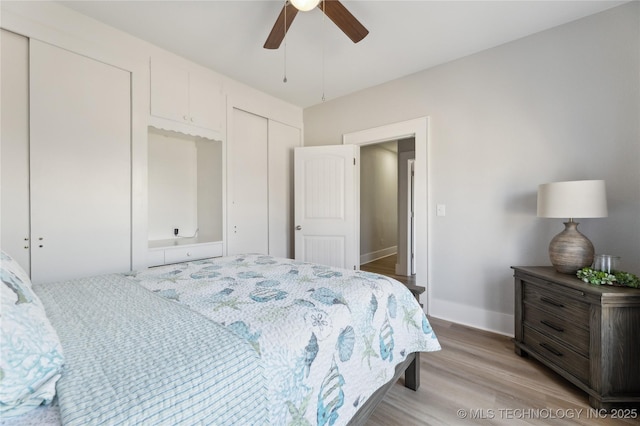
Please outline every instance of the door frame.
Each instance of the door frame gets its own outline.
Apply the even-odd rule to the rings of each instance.
[[[391,140],[396,140],[415,137],[415,207],[415,230],[416,242],[415,247],[416,269],[416,284],[427,288],[422,298],[427,314],[430,310],[431,292],[429,284],[429,244],[429,217],[428,213],[429,199],[428,163],[429,159],[428,152],[429,117],[424,116],[414,119],[348,133],[343,134],[343,144],[351,144],[363,146]]]
[[[409,159],[407,162],[407,204],[408,226],[406,231],[407,233],[407,262],[408,266],[407,269],[411,275],[416,274],[415,247],[416,242],[415,227],[415,159]]]

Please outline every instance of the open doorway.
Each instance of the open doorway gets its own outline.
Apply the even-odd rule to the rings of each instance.
[[[415,137],[411,137],[400,140],[386,141],[367,145],[361,147],[360,188],[360,252],[361,270],[375,272],[392,277],[410,286],[415,286],[415,269],[414,265],[415,229],[413,222],[413,163],[415,159]]]
[[[421,117],[413,119],[343,134],[343,144],[353,144],[361,147],[384,141],[399,140],[411,137],[415,137],[414,188],[414,246],[415,272],[416,294],[420,293],[419,299],[425,304],[425,311],[428,315],[430,300],[430,288],[428,284],[429,272],[429,243],[428,232],[429,224],[427,211],[428,203],[428,181],[427,177],[428,159],[428,144],[429,122],[428,117]]]

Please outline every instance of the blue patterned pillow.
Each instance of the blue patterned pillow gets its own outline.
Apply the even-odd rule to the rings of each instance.
[[[0,286],[1,311],[0,396],[0,417],[20,415],[42,404],[50,404],[55,394],[55,384],[61,374],[63,363],[62,349],[57,335],[46,316],[42,303],[33,291],[27,273],[9,256],[3,252],[0,255],[0,277],[2,282]]]

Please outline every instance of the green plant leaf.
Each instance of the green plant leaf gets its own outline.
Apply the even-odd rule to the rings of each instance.
[[[608,273],[604,271],[598,271],[588,267],[586,267],[577,271],[576,276],[583,281],[595,285],[612,285],[616,284],[633,288],[640,288],[640,278],[633,274],[622,271],[618,271],[613,274]]]

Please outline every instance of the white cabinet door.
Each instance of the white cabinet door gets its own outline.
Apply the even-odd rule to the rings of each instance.
[[[31,116],[30,141],[32,260],[32,278],[34,282],[46,282],[110,272],[131,270],[131,89],[129,72],[35,40],[30,41],[30,112]]]
[[[1,84],[1,126],[0,165],[1,203],[1,238],[0,245],[4,251],[11,255],[28,273],[30,269],[29,242],[29,133],[29,56],[28,39],[2,29],[0,70]]]
[[[224,116],[222,86],[219,80],[214,75],[201,70],[192,69],[177,62],[172,62],[153,59],[151,63],[151,115],[167,119],[192,126],[196,126],[215,131],[220,132],[222,128],[222,120]]]
[[[295,148],[295,259],[349,269],[359,269],[360,262],[359,235],[360,224],[359,203],[359,147],[355,145],[333,145]]]
[[[269,255],[288,258],[294,258],[293,223],[293,164],[294,148],[301,145],[301,134],[300,129],[269,119],[268,153],[269,234]]]
[[[234,108],[232,115],[231,133],[227,147],[228,186],[227,251],[229,255],[248,253],[260,253],[267,254],[269,249],[268,237],[268,165],[267,158],[268,128],[268,119]]]
[[[186,68],[182,68],[172,64],[168,64],[154,59],[151,63],[150,80],[151,78],[151,114],[160,117],[180,122],[189,121],[189,74]]]
[[[220,131],[222,127],[223,107],[222,100],[222,91],[220,83],[209,75],[203,75],[203,73],[193,71],[189,73],[189,120],[193,125],[217,131]]]

